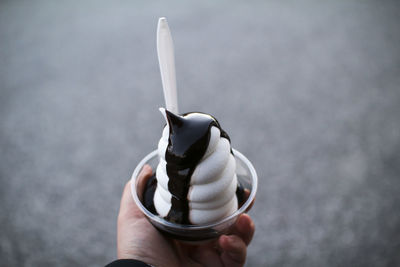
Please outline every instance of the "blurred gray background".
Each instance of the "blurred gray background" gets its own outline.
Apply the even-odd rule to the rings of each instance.
[[[247,266],[400,266],[400,1],[251,1],[122,1],[0,1],[0,10],[0,257],[2,266],[102,266],[116,258],[116,219],[122,189],[139,160],[156,147],[164,123],[158,109],[164,103],[156,53],[156,24],[160,15],[168,18],[175,44],[180,111],[206,111],[216,116],[231,137],[233,146],[247,156],[257,169],[260,181],[256,204],[250,213],[255,220],[257,231],[248,252]]]

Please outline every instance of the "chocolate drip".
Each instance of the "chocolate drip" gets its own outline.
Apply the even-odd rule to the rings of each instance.
[[[190,224],[189,217],[189,212],[188,193],[191,177],[197,165],[204,155],[208,147],[211,133],[211,127],[214,126],[220,129],[221,133],[221,137],[224,137],[230,140],[228,135],[221,128],[217,120],[209,115],[194,117],[189,119],[185,117],[190,113],[180,115],[176,115],[166,110],[166,115],[169,127],[169,137],[168,146],[165,154],[167,175],[169,176],[168,189],[172,196],[171,201],[171,208],[165,219],[173,222],[183,224]]]
[[[156,214],[157,214],[154,204],[154,196],[157,185],[157,180],[155,174],[151,174],[153,175],[147,180],[145,188],[143,194],[142,202],[144,205],[151,213]]]
[[[246,190],[242,184],[238,181],[237,189],[236,190],[236,194],[238,201],[238,207],[240,208],[244,203],[247,199],[248,196],[246,196]]]

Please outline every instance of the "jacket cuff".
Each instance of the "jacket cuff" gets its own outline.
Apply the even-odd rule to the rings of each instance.
[[[151,265],[149,265],[141,261],[132,259],[119,259],[121,260],[116,260],[112,262],[105,266],[106,267],[151,267]]]

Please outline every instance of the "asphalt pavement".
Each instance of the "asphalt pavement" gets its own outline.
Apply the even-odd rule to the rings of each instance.
[[[247,266],[400,266],[400,3],[396,1],[210,1],[0,1],[0,265],[9,266],[102,266],[116,258],[116,220],[122,190],[140,159],[156,148],[164,122],[158,110],[164,103],[156,53],[156,29],[158,17],[166,16],[174,37],[180,112],[201,111],[214,115],[231,137],[232,145],[252,161],[259,175],[259,188],[254,206],[250,213],[256,223],[256,233],[248,251]]]

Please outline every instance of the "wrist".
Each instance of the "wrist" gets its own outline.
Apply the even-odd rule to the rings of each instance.
[[[117,255],[117,259],[120,260],[129,260],[133,259],[137,261],[143,262],[147,264],[146,266],[154,266],[152,265],[156,262],[155,261],[154,257],[153,257],[147,253],[143,252],[141,248],[136,249],[132,247],[131,246],[129,250],[119,249],[118,250]]]

